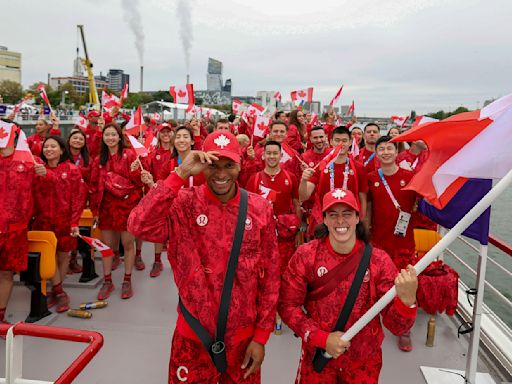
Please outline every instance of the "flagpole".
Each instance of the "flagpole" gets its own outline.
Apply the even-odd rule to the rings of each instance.
[[[512,168],[457,224],[414,266],[416,271],[418,275],[455,240],[475,220],[512,184]],[[394,286],[385,294],[360,318],[340,337],[345,341],[349,341],[371,321],[376,316],[392,301],[396,294],[396,290]]]

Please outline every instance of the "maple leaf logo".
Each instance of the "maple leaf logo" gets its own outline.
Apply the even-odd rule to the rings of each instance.
[[[178,97],[183,98],[187,95],[187,92],[181,89],[178,92]]]
[[[339,200],[345,197],[346,195],[346,194],[343,190],[339,189],[336,189],[332,194],[333,197]]]
[[[222,134],[218,136],[214,141],[215,144],[222,149],[228,145],[229,145],[230,141],[229,137],[228,139],[224,134]]]
[[[258,128],[262,131],[264,131],[265,130],[267,126],[264,122],[261,122],[258,124]]]
[[[4,129],[3,127],[0,127],[0,140],[1,140],[7,137],[8,135],[8,134]]]
[[[302,90],[298,92],[298,96],[301,98],[305,97],[306,95],[306,93]]]

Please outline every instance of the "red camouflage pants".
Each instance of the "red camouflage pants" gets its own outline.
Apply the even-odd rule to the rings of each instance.
[[[308,347],[306,351],[303,349],[295,384],[314,384],[378,384],[380,372],[382,365],[382,357],[381,352],[371,355],[364,361],[358,362],[345,369],[339,368],[335,359],[327,364],[320,374],[313,369],[312,358],[314,349]]]
[[[286,239],[280,238],[278,236],[278,246],[280,257],[280,265],[281,277],[288,266],[288,262],[295,252],[296,248],[295,241],[295,237],[290,238]]]
[[[250,338],[245,340],[234,346],[226,347],[228,367],[227,371],[221,374],[218,372],[205,348],[202,343],[188,338],[184,336],[175,330],[172,341],[168,383],[171,384],[195,383],[208,384],[229,384],[233,383],[258,384],[261,382],[260,375],[260,370],[252,374],[246,380],[242,379],[246,371],[241,369],[246,350],[251,340]]]

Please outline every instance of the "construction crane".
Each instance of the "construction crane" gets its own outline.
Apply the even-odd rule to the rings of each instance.
[[[99,99],[97,90],[92,69],[93,65],[89,58],[86,44],[84,30],[83,25],[77,25],[81,35],[85,57],[85,59],[81,59],[83,65],[87,70],[89,85],[89,102],[95,106],[99,106]]]

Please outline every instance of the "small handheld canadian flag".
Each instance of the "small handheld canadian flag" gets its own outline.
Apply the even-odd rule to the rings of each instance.
[[[390,119],[397,125],[401,127],[403,127],[409,119],[409,116],[391,116]]]
[[[148,151],[146,147],[137,140],[134,136],[130,135],[128,135],[129,140],[133,148],[137,155],[138,156],[144,157],[148,155]]]
[[[52,108],[48,97],[46,92],[44,84],[41,83],[38,87],[37,89],[40,93],[41,98],[43,99],[51,111],[52,111]]]
[[[280,91],[276,91],[273,97],[280,102],[282,101],[282,96]]]
[[[332,107],[336,105],[339,101],[343,88],[343,84],[338,91],[329,104],[330,107]]]
[[[237,99],[233,99],[232,102],[232,110],[233,114],[237,115],[240,114],[242,105],[242,103],[241,101]]]
[[[15,137],[15,133],[18,127],[14,124],[5,122],[1,120],[0,121],[0,148],[12,147],[14,145]]]
[[[132,115],[129,121],[126,126],[126,130],[127,134],[135,134],[139,132],[142,124],[142,111],[140,105],[135,112]]]
[[[187,104],[188,106],[186,113],[190,112],[194,106],[195,102],[194,90],[193,89],[193,84],[187,84],[184,86],[171,86],[169,90],[170,93],[173,97],[174,103],[181,104]]]
[[[128,97],[128,90],[129,86],[128,83],[125,83],[121,92],[120,96],[121,100],[127,99]]]
[[[253,135],[257,137],[264,138],[268,131],[270,123],[270,118],[262,115],[257,115],[255,120],[254,121],[253,131]]]
[[[30,162],[35,164],[35,161],[29,146],[27,140],[25,133],[20,129],[18,140],[13,157],[13,160],[18,161]]]
[[[80,237],[88,244],[93,247],[103,256],[101,257],[110,257],[114,256],[114,253],[111,248],[110,248],[105,244],[101,241],[95,238],[93,238],[81,235]]]
[[[85,131],[86,130],[88,125],[88,121],[83,115],[79,115],[75,121],[74,124],[74,126],[78,126],[82,131]]]
[[[262,114],[265,109],[263,106],[257,103],[253,103],[248,107],[247,112],[247,114],[251,117],[253,118],[257,116],[258,115]]]
[[[18,113],[20,109],[32,96],[28,95],[22,100],[22,101],[15,106],[12,113],[15,117],[17,113]]]
[[[313,94],[313,89],[314,88],[310,87],[308,88],[295,91],[292,91],[290,95],[293,102],[297,105],[302,105],[307,102],[307,103],[311,103],[312,102]]]
[[[347,111],[347,115],[349,115],[354,114],[355,108],[354,100],[353,99],[352,103]]]

